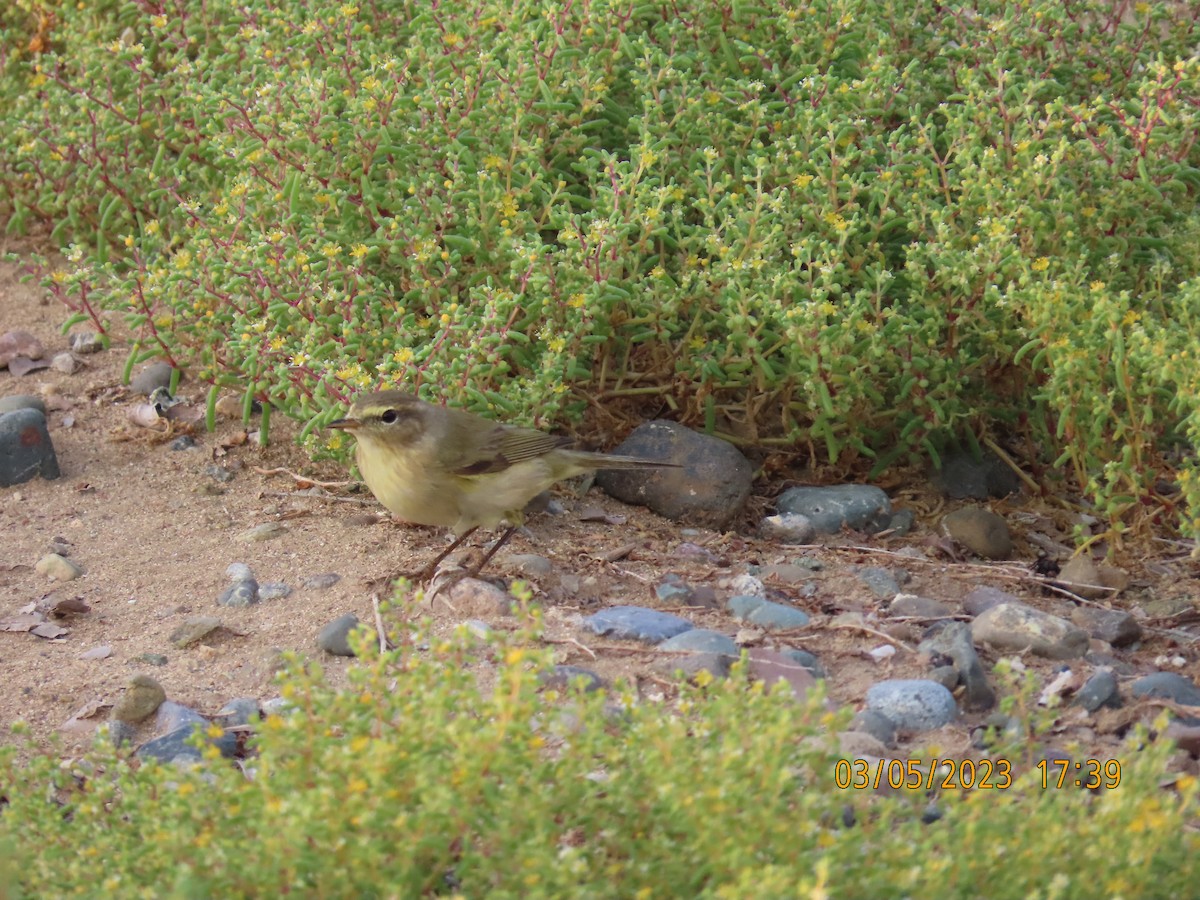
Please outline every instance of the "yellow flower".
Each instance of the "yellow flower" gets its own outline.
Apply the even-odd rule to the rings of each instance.
[[[1049,268],[1050,262],[1047,257],[1040,257],[1032,263],[1031,268],[1035,271],[1040,272],[1045,271]]]
[[[357,259],[361,259],[369,253],[369,248],[364,243],[356,243],[351,249],[350,253],[353,258]]]

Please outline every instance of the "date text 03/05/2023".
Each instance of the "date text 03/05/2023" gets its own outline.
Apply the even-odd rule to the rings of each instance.
[[[851,790],[876,790],[883,786],[898,789],[1008,789],[1014,785],[1014,766],[1008,759],[864,759],[840,759],[834,765],[834,783],[837,788]],[[1103,760],[1092,758],[1077,761],[1065,758],[1040,760],[1034,767],[1042,789],[1060,789],[1069,787],[1093,789],[1118,787],[1121,780],[1121,761],[1114,759]]]

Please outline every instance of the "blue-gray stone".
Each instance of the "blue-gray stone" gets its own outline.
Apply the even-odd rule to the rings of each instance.
[[[22,408],[0,415],[0,486],[5,487],[25,482],[39,475],[48,480],[58,478],[61,474],[44,415],[36,409]]]
[[[169,446],[172,451],[184,451],[196,448],[197,443],[194,437],[184,433],[172,441]]]
[[[656,644],[696,627],[689,621],[679,616],[643,607],[629,606],[617,606],[597,612],[583,620],[583,625],[598,635]]]
[[[197,740],[192,736],[197,733],[204,734],[205,726],[189,724],[148,742],[137,749],[136,755],[144,759],[153,758],[165,763],[188,762],[199,762],[203,759],[201,748],[193,745]],[[204,736],[200,745],[216,745],[223,757],[232,758],[237,752],[237,739],[235,734],[227,732],[215,739]]]
[[[305,589],[318,590],[325,590],[339,582],[342,577],[336,573],[324,573],[305,577],[301,583],[301,587]]]
[[[913,732],[939,728],[954,720],[957,714],[957,707],[952,693],[942,685],[928,680],[889,680],[874,684],[868,690],[866,696],[866,708],[885,716],[895,724],[899,730]]]
[[[915,523],[915,514],[913,510],[906,508],[894,511],[886,529],[894,536],[904,536],[910,533]]]
[[[1105,705],[1115,707],[1120,706],[1117,682],[1113,673],[1105,668],[1094,673],[1085,683],[1079,691],[1075,698],[1075,702],[1089,712],[1095,712]]]
[[[164,700],[155,711],[155,730],[164,734],[174,731],[187,725],[207,725],[207,720],[201,714],[190,708],[170,700]]]
[[[857,576],[875,596],[884,599],[893,598],[900,590],[900,585],[896,576],[886,568],[874,566],[865,566],[852,569]]]
[[[1130,691],[1133,696],[1139,698],[1145,697],[1167,699],[1182,705],[1200,706],[1200,689],[1190,679],[1173,672],[1155,672],[1137,679],[1130,686]]]
[[[974,647],[971,628],[967,623],[952,621],[943,623],[930,629],[928,637],[920,643],[918,650],[929,654],[946,656],[952,663],[955,674],[954,681],[963,683],[966,688],[966,707],[973,710],[989,710],[995,705],[996,696],[987,679],[986,673]]]
[[[740,652],[739,648],[732,638],[722,633],[706,629],[694,628],[668,639],[657,646],[660,650],[669,651],[683,651],[721,653],[736,657]]]
[[[228,607],[244,607],[258,603],[260,599],[258,583],[253,579],[239,581],[222,591],[217,600],[218,605]]]
[[[24,409],[33,409],[41,412],[44,418],[46,412],[44,402],[41,398],[35,395],[12,395],[0,398],[0,414],[3,414]]]
[[[737,595],[728,599],[726,606],[731,615],[738,619],[744,619],[755,609],[768,602],[764,597],[749,595]]]
[[[348,613],[337,618],[322,628],[317,637],[317,644],[323,650],[331,654],[339,656],[355,656],[354,652],[349,643],[349,635],[359,625],[359,621],[355,615]]]
[[[688,605],[693,592],[691,586],[678,580],[668,580],[656,586],[655,593],[658,599],[664,602],[679,605]]]
[[[288,584],[280,582],[270,582],[259,585],[258,594],[259,599],[263,601],[287,598],[292,592],[292,588]]]
[[[784,492],[777,500],[776,507],[780,513],[792,513],[806,516],[819,533],[838,534],[844,527],[873,533],[886,529],[891,519],[891,505],[886,493],[878,487],[868,485],[848,484],[825,487],[793,487]]]
[[[596,477],[596,483],[609,494],[624,502],[646,506],[664,517],[696,526],[723,529],[741,512],[750,494],[755,469],[735,446],[721,439],[694,431],[676,422],[657,420],[639,425],[613,452],[622,455],[634,456],[674,463],[679,468],[604,469]]]
[[[815,678],[822,679],[827,677],[826,672],[815,655],[807,651],[796,648],[784,648],[779,651],[781,655],[798,664],[808,669]]]
[[[770,629],[782,629],[799,628],[807,626],[810,620],[808,615],[802,611],[782,604],[770,601],[766,601],[752,609],[745,619],[748,623]]]
[[[589,693],[600,689],[605,686],[604,680],[596,673],[587,668],[571,665],[556,665],[552,670],[542,673],[539,680],[542,686],[546,688],[560,691],[569,689],[578,684],[584,692]]]
[[[872,710],[862,710],[855,715],[850,724],[850,730],[864,732],[872,736],[888,747],[894,746],[896,738],[896,727],[894,722],[886,716]]]
[[[968,454],[955,454],[945,459],[942,469],[933,476],[932,481],[937,488],[952,499],[973,499],[984,500],[990,497],[1002,498],[1020,489],[1020,480],[1014,471],[990,451],[979,460]]]
[[[223,726],[230,727],[254,723],[260,721],[261,717],[258,701],[253,698],[235,698],[226,703],[217,713],[217,717]]]
[[[148,396],[160,388],[164,390],[169,389],[173,371],[172,366],[166,362],[160,361],[149,364],[130,380],[130,389],[134,392]]]

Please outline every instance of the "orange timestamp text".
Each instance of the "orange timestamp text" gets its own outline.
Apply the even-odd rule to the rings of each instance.
[[[874,759],[853,758],[837,760],[834,767],[834,783],[839,790],[877,790],[884,786],[894,789],[955,790],[1004,790],[1012,787],[1014,782],[1014,766],[1007,758],[987,759]],[[1066,787],[1099,788],[1117,788],[1121,780],[1121,762],[1117,760],[1086,759],[1077,761],[1065,758],[1040,760],[1035,767],[1042,789],[1061,789]]]

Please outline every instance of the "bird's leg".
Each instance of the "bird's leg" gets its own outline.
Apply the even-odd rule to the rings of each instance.
[[[517,529],[519,525],[511,525],[496,542],[492,546],[487,552],[481,562],[470,571],[470,577],[477,577],[482,570],[508,540]]]
[[[459,536],[445,549],[440,553],[415,576],[419,581],[425,581],[433,577],[442,561],[454,551],[472,534],[477,530],[477,525],[469,529]]]

